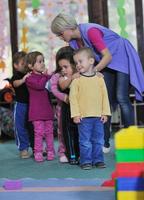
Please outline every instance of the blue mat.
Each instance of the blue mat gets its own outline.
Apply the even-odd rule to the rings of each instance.
[[[0,179],[0,199],[3,200],[34,200],[32,199],[39,200],[86,200],[90,199],[91,200],[95,199],[104,200],[114,200],[115,198],[114,190],[111,188],[106,188],[100,187],[104,180],[102,179],[74,179],[70,178],[62,179],[53,179],[55,178],[44,180],[37,180],[29,178],[24,178],[26,179],[19,179],[22,183],[22,189],[20,190],[5,190],[3,187],[4,183],[9,179]]]

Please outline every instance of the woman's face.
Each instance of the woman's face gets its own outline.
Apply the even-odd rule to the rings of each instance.
[[[65,41],[66,42],[70,42],[70,41],[73,37],[73,30],[71,29],[68,29],[64,30],[61,34],[57,35],[60,39]]]
[[[61,69],[61,72],[63,76],[67,76],[68,77],[72,75],[73,73],[73,68],[71,67],[73,67],[71,63],[66,59],[61,59],[61,61],[60,59],[58,63]]]

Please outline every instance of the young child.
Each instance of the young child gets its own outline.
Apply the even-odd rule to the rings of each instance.
[[[14,117],[15,133],[16,143],[18,148],[20,152],[20,157],[24,159],[27,158],[31,157],[30,156],[28,152],[29,144],[28,126],[28,102],[29,96],[27,88],[25,84],[25,81],[29,74],[26,74],[26,69],[24,59],[26,55],[26,53],[21,51],[16,53],[15,54],[13,58],[13,63],[14,73],[12,79],[11,77],[11,82],[14,88],[15,92],[15,98]]]
[[[68,102],[63,102],[62,105],[62,127],[63,135],[65,143],[67,156],[70,164],[78,164],[79,154],[79,149],[78,132],[77,125],[73,123],[73,122],[70,115],[70,106]],[[59,78],[59,85],[61,90],[68,95],[69,95],[69,87],[73,78],[74,75],[73,75],[76,71],[76,70],[73,58],[73,50],[72,48],[67,46],[60,49],[56,56],[56,60],[57,70],[58,71],[62,74],[61,75]]]
[[[52,106],[50,102],[49,95],[45,87],[46,82],[50,79],[50,77],[47,73],[44,62],[44,57],[42,53],[35,51],[28,54],[26,60],[28,68],[32,71],[30,76],[26,78],[26,84],[28,88],[30,97],[29,114],[29,121],[32,121],[34,128],[34,158],[36,162],[41,162],[44,160],[43,157],[43,139],[45,136],[45,139],[47,147],[47,160],[53,160],[55,156],[54,148],[53,129],[53,119],[54,119]]]
[[[62,119],[61,112],[62,102],[67,102],[68,98],[68,95],[64,93],[61,92],[58,86],[60,74],[60,72],[56,70],[54,74],[53,74],[51,78],[46,84],[45,88],[49,90],[48,91],[52,92],[53,94],[57,99],[57,103],[55,111],[58,124],[58,130],[57,128],[58,138],[59,145],[58,148],[58,154],[60,163],[68,163],[68,160],[66,156],[66,150],[64,142],[64,140],[62,132]]]
[[[80,78],[74,79],[71,85],[70,90],[70,94],[69,99],[70,97],[71,116],[73,120],[78,126],[79,133],[80,151],[80,165],[82,169],[86,170],[90,169],[94,166],[100,168],[105,168],[106,166],[104,162],[104,158],[102,149],[104,141],[104,124],[107,120],[107,116],[111,114],[110,109],[107,92],[106,88],[105,83],[102,77],[97,76],[96,72],[94,72],[93,67],[94,67],[95,59],[93,52],[90,48],[81,48],[75,52],[74,57],[75,64],[77,69],[80,73]]]

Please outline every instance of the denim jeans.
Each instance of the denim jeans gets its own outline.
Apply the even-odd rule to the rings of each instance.
[[[104,162],[104,159],[102,149],[104,142],[104,131],[103,124],[100,120],[100,117],[86,117],[88,118],[83,118],[79,124],[78,125],[79,135],[80,153],[80,165],[88,163],[94,164],[98,162]]]
[[[114,107],[117,104],[119,104],[121,112],[122,117],[122,121],[125,128],[129,126],[134,124],[134,113],[132,105],[129,98],[129,90],[130,88],[129,75],[124,73],[112,70],[107,68],[108,69],[103,70],[104,77],[108,92],[109,102],[110,100],[110,105]],[[105,123],[104,128],[104,141],[105,141],[104,145],[105,147],[109,147],[110,146],[109,142],[110,134],[110,129],[111,119],[109,118],[107,123]]]

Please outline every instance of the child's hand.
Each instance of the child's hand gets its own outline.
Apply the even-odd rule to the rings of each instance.
[[[108,118],[106,115],[102,115],[101,117],[101,121],[104,123],[107,122]]]
[[[73,122],[77,124],[80,123],[81,119],[81,117],[77,116],[79,117],[74,117],[73,120]]]
[[[68,104],[69,102],[69,96],[66,94],[64,98],[64,102]]]
[[[73,80],[80,77],[80,73],[78,71],[76,74],[75,72],[72,76],[72,80]]]
[[[31,74],[31,72],[27,73],[22,79],[24,83],[25,82],[26,78],[30,76]]]

